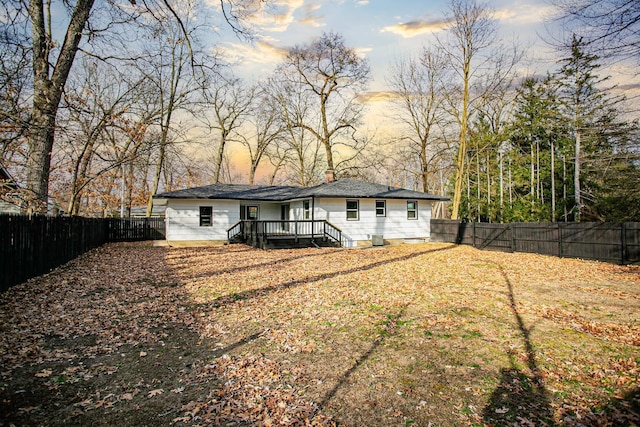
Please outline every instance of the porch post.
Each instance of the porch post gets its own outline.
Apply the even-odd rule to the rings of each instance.
[[[311,236],[312,240],[314,239],[314,235],[315,217],[315,199],[312,195],[311,213],[311,217],[312,223],[311,222],[312,231]]]

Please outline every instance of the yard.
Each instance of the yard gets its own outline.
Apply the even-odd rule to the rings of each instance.
[[[90,252],[47,275],[15,287],[0,296],[0,425],[230,425],[452,426],[457,425],[639,425],[640,416],[640,268],[524,254],[482,252],[469,247],[440,244],[425,244],[363,249],[305,249],[264,251],[240,245],[205,248],[169,248],[138,244],[108,244]]]

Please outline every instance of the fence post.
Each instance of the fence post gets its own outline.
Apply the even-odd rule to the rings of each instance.
[[[472,245],[475,249],[476,247],[476,223],[474,220],[472,223],[472,229],[473,241]]]
[[[563,257],[563,229],[560,222],[557,223],[558,235],[558,257]]]
[[[625,265],[626,261],[626,252],[627,254],[626,245],[627,247],[626,240],[626,223],[622,222],[620,225],[621,231],[621,265]]]

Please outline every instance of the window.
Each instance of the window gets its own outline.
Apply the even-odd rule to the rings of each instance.
[[[376,216],[381,217],[385,217],[386,215],[386,201],[384,200],[376,200]]]
[[[247,219],[252,220],[257,220],[258,218],[258,206],[247,206]]]
[[[303,211],[304,219],[306,220],[310,219],[310,203],[308,200],[304,200],[306,201],[303,201]]]
[[[408,219],[413,220],[417,220],[418,218],[418,202],[416,201],[407,201],[407,215]]]
[[[347,200],[346,203],[346,216],[347,220],[358,220],[359,218],[359,201],[357,200]]]
[[[210,206],[201,206],[200,208],[199,206],[200,219],[199,224],[201,227],[208,226],[212,226],[212,207]]]
[[[243,220],[257,220],[258,218],[259,207],[257,206],[251,206],[241,205],[240,208],[240,219]]]

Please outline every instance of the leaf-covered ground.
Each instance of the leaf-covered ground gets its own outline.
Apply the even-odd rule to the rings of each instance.
[[[204,248],[172,248],[135,244],[110,244],[90,252],[51,273],[15,287],[0,296],[0,425],[168,425],[277,426],[281,425],[416,426],[490,425],[637,426],[640,422],[640,268],[526,254],[505,254],[443,244],[425,244],[362,249],[306,249],[263,251],[240,245]]]

